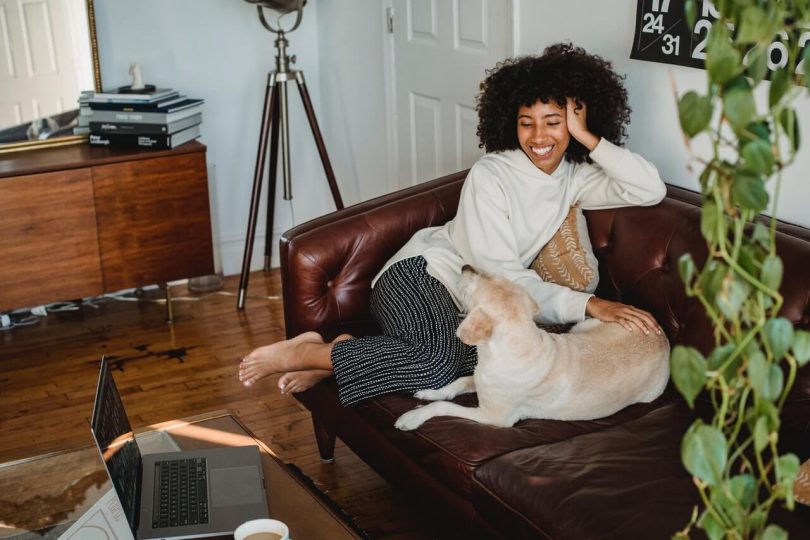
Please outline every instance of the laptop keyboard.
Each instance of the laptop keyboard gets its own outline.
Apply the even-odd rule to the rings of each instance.
[[[153,528],[163,528],[208,523],[208,511],[206,458],[192,458],[188,459],[160,461],[155,464],[155,486],[153,514]]]

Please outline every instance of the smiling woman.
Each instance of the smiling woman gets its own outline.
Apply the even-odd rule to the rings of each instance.
[[[41,0],[29,2],[19,2],[15,0],[0,0],[0,80],[3,90],[0,100],[0,152],[4,152],[44,146],[56,146],[81,141],[85,137],[74,135],[74,129],[78,124],[79,111],[77,101],[81,90],[100,90],[101,85],[94,17],[93,0]]]

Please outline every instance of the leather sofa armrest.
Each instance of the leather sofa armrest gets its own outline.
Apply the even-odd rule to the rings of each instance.
[[[383,266],[410,238],[419,229],[445,223],[455,215],[461,187],[468,171],[462,171],[435,180],[373,199],[315,219],[290,229],[282,235],[280,242],[280,256],[286,335],[291,337],[309,330],[319,331],[327,340],[343,332],[360,335],[376,332],[368,308],[371,282]]]

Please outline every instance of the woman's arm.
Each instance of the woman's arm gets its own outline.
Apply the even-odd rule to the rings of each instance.
[[[606,140],[591,133],[587,126],[587,105],[581,102],[577,103],[569,97],[566,108],[566,118],[569,134],[590,150],[590,157],[597,165],[584,164],[578,166],[577,175],[579,182],[577,197],[584,209],[610,208],[635,205],[646,206],[657,204],[666,196],[666,188],[655,166],[639,155],[613,144]]]
[[[655,186],[664,186],[655,168],[640,157],[625,150],[630,156],[616,156],[613,161],[620,161],[624,157],[628,157],[629,165],[616,167],[615,178],[595,171],[588,181],[592,184],[580,199],[584,207],[603,207],[607,204],[616,204],[622,206],[628,204],[656,204],[664,195],[655,193]],[[630,332],[635,327],[646,333],[653,331],[661,335],[661,329],[651,314],[633,306],[606,300],[593,296],[587,302],[585,311],[588,316],[607,322],[617,322]],[[591,133],[587,126],[587,104],[567,98],[566,119],[569,133],[593,154],[598,146],[604,143],[603,139]],[[628,191],[621,187],[621,178],[631,178]],[[644,183],[640,186],[635,186],[631,180],[640,177]],[[611,163],[610,154],[606,160]],[[650,187],[654,188],[648,193]]]
[[[655,167],[639,155],[602,139],[590,156],[596,164],[583,164],[579,166],[577,198],[584,209],[602,209],[629,206],[651,206],[659,203],[666,196],[666,188]]]

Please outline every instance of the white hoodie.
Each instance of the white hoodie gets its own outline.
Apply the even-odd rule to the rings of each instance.
[[[525,288],[541,308],[536,322],[551,324],[578,322],[584,319],[586,303],[592,295],[543,281],[529,266],[542,248],[560,227],[573,204],[579,203],[583,209],[601,209],[635,205],[648,206],[656,204],[664,198],[667,190],[655,167],[639,155],[611,143],[603,138],[589,155],[595,164],[572,164],[564,159],[550,176],[534,165],[521,149],[485,154],[473,165],[463,185],[456,217],[444,225],[420,230],[390,259],[374,279],[372,287],[383,272],[397,261],[420,255],[427,260],[427,271],[447,288],[459,308],[463,310],[457,285],[463,264],[468,264],[488,272],[501,274]]]

